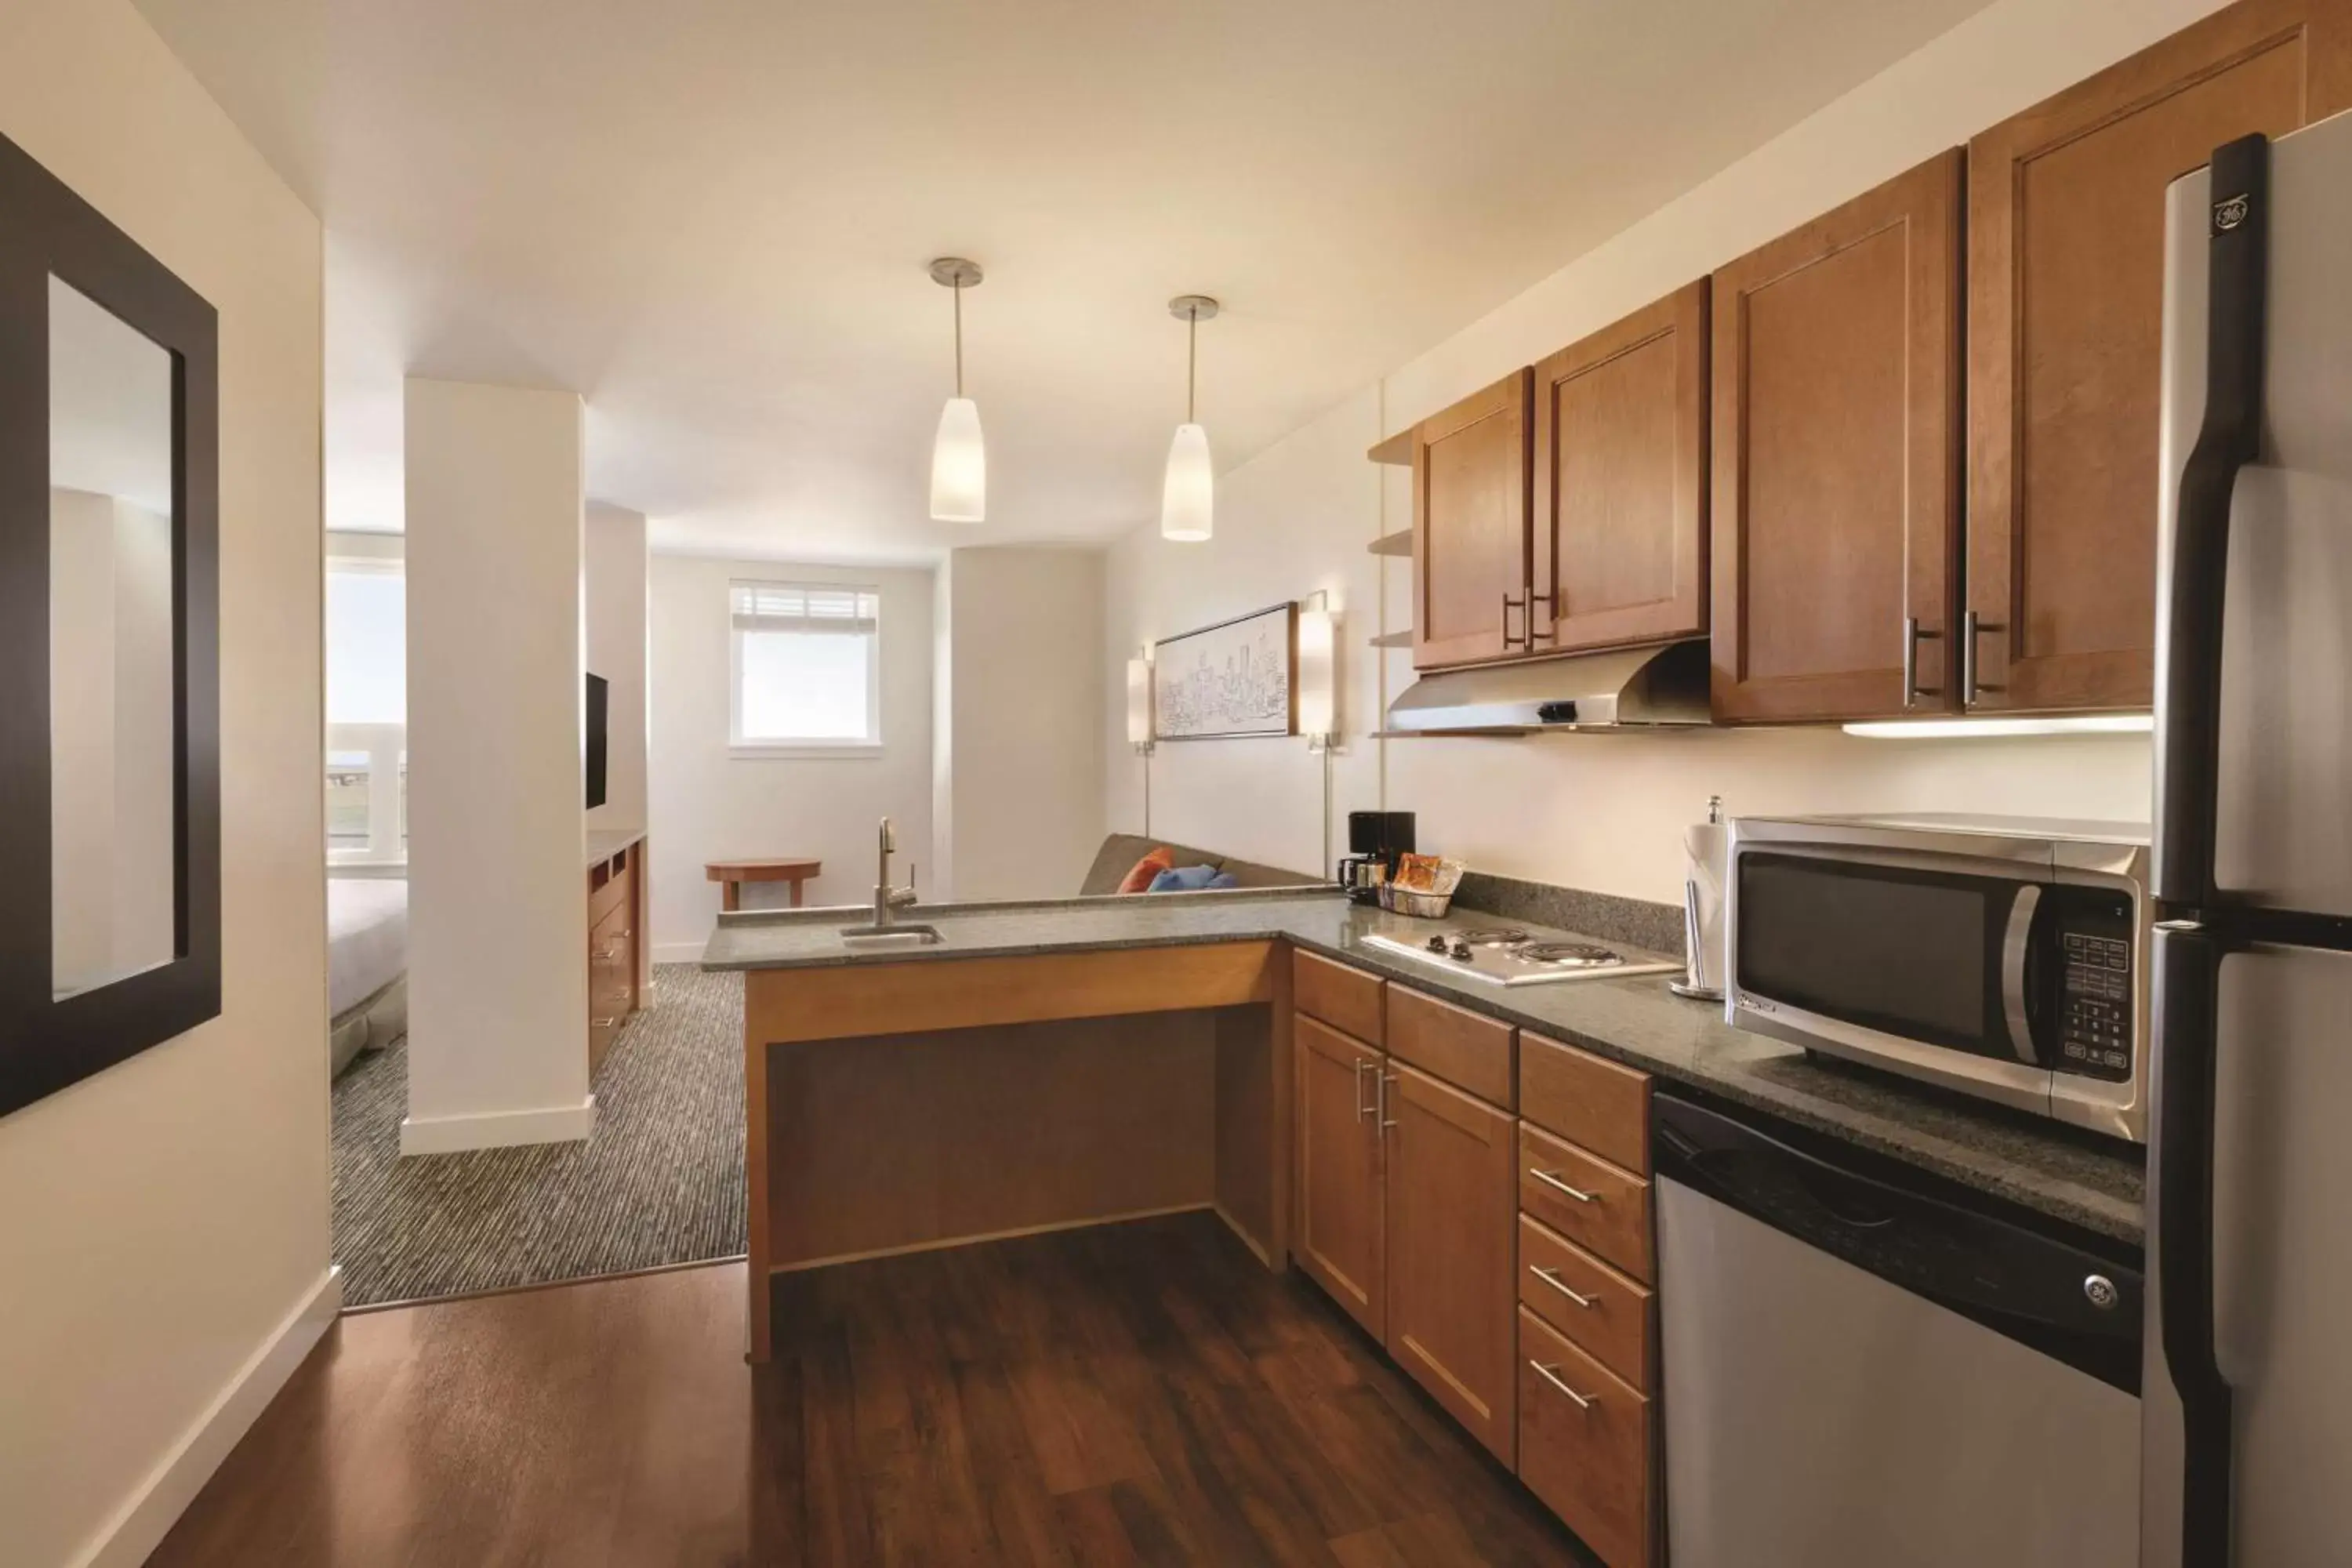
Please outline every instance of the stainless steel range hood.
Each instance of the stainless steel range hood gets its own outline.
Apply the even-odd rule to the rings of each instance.
[[[1390,734],[1512,734],[1706,726],[1710,723],[1708,642],[1696,639],[1643,647],[1439,672],[1420,679],[1391,702],[1385,727]]]

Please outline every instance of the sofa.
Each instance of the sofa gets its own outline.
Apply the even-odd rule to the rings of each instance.
[[[1178,868],[1208,865],[1233,875],[1239,888],[1255,889],[1316,885],[1328,879],[1287,870],[1177,844],[1168,839],[1118,833],[1108,834],[1097,852],[1080,889],[1081,896],[1115,895],[1129,871],[1155,847],[1167,847]]]

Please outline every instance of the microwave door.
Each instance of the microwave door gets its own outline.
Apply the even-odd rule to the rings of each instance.
[[[2051,888],[2008,873],[1981,874],[1941,868],[1932,858],[1868,856],[1759,844],[1742,848],[1734,865],[1737,938],[1728,1006],[1734,1025],[1832,1055],[2041,1113],[2050,1110],[2051,1074],[2034,1043],[2038,942],[2045,942]]]

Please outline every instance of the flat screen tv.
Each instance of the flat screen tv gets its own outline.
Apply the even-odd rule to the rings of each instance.
[[[606,804],[608,683],[604,678],[590,672],[585,677],[585,806],[592,809]]]

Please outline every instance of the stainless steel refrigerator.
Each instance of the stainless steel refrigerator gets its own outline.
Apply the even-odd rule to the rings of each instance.
[[[2168,226],[2157,761],[2155,1026],[2148,1310],[2143,1405],[2143,1564],[2147,1568],[2283,1568],[2352,1563],[2352,114],[2278,139],[2234,142],[2171,188]]]

